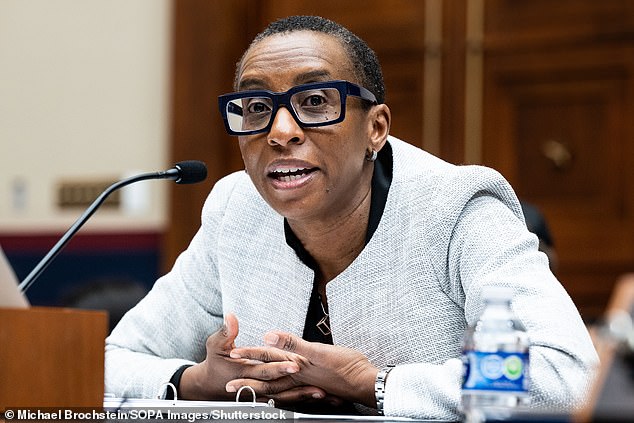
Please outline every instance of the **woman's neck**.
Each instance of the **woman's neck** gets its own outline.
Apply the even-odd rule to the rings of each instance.
[[[371,201],[371,190],[370,188],[360,202],[352,211],[329,222],[307,222],[289,221],[289,225],[306,250],[316,262],[318,266],[316,274],[316,280],[324,285],[342,272],[353,262],[363,249],[365,245]]]

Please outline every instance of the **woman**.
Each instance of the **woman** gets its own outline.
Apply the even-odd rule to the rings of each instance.
[[[537,238],[527,231],[517,198],[508,184],[495,170],[472,166],[456,167],[388,135],[391,119],[377,58],[364,42],[336,23],[317,17],[292,17],[273,23],[255,39],[238,64],[234,93],[220,97],[219,105],[229,133],[237,135],[246,170],[226,177],[215,185],[203,209],[202,227],[169,274],[160,279],[147,297],[123,319],[107,342],[107,390],[121,396],[151,396],[168,379],[177,384],[181,399],[226,399],[242,385],[251,385],[260,396],[275,399],[280,406],[311,401],[321,404],[355,403],[359,410],[397,416],[449,419],[458,417],[461,377],[460,347],[464,328],[475,320],[482,306],[481,293],[484,286],[499,285],[514,288],[513,309],[531,336],[531,395],[533,405],[569,409],[583,399],[597,356],[574,304],[549,269],[546,257],[537,250]]]

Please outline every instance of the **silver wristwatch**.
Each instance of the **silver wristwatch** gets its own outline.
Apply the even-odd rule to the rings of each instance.
[[[380,370],[377,374],[375,382],[375,394],[377,406],[377,410],[380,415],[384,415],[384,406],[385,388],[385,384],[387,377],[389,373],[394,367],[393,365],[388,365],[388,366]]]

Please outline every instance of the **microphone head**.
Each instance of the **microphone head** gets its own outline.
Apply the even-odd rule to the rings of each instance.
[[[200,161],[191,160],[189,161],[185,161],[179,162],[175,164],[175,168],[179,171],[179,177],[174,181],[178,184],[191,184],[200,182],[206,179],[207,175],[207,169],[206,164]]]

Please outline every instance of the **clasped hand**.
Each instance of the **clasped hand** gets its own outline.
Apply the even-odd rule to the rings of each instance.
[[[263,339],[266,346],[236,348],[235,341],[239,331],[237,317],[229,313],[222,328],[206,340],[207,355],[204,361],[187,369],[183,374],[179,388],[180,397],[187,399],[230,399],[241,386],[250,385],[259,397],[273,399],[280,404],[291,404],[299,402],[325,401],[335,405],[348,400],[374,408],[374,381],[378,371],[362,353],[349,348],[305,341],[297,336],[282,332],[268,332]]]

